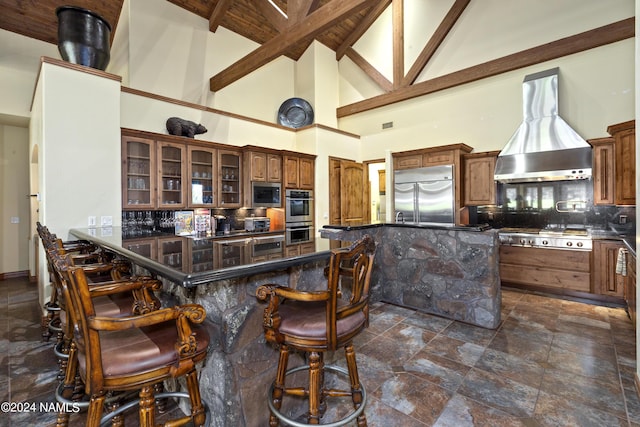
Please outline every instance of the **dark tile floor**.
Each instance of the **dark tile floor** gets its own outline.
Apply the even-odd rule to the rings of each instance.
[[[488,330],[391,305],[379,303],[372,305],[371,326],[358,337],[356,344],[360,374],[369,394],[366,412],[371,427],[471,426],[640,426],[640,402],[633,383],[636,356],[634,328],[623,309],[605,307],[504,289],[501,326],[496,330]],[[0,402],[52,402],[56,381],[57,367],[51,343],[42,343],[36,286],[23,279],[0,280],[0,358],[2,369],[0,376]],[[37,412],[0,413],[0,426],[55,425],[55,413]],[[82,414],[72,416],[72,426],[83,425]]]

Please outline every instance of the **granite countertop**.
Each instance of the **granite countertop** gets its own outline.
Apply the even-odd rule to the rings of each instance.
[[[430,224],[392,223],[376,223],[374,224],[350,225],[325,225],[322,229],[351,230],[361,230],[388,226],[395,227],[420,228],[425,229],[451,230],[460,231],[471,231],[478,232],[490,230],[493,228],[487,224],[467,225]]]
[[[87,240],[107,249],[160,276],[186,287],[191,287],[206,283],[240,277],[282,269],[315,261],[328,259],[330,255],[329,239],[315,239],[315,252],[302,255],[286,256],[286,244],[284,240],[284,232],[266,232],[260,233],[238,232],[220,236],[179,236],[174,234],[157,232],[152,235],[143,235],[132,237],[125,237],[121,227],[110,227],[106,228],[93,228],[73,229],[69,232],[77,238]],[[265,237],[282,236],[281,248],[276,248],[266,256],[256,253],[255,247],[265,242]]]

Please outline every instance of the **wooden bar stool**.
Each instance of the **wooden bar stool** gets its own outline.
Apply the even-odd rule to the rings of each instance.
[[[327,278],[327,289],[319,291],[303,291],[272,284],[260,286],[256,293],[258,299],[269,302],[264,312],[263,323],[266,341],[279,346],[279,359],[276,378],[271,386],[269,399],[270,417],[269,426],[274,427],[281,421],[293,426],[316,425],[325,413],[327,397],[351,397],[354,409],[349,415],[328,425],[337,427],[357,418],[358,427],[367,425],[364,409],[366,402],[366,392],[359,380],[355,353],[352,341],[368,324],[370,278],[376,247],[371,237],[366,236],[349,247],[333,250],[328,267],[325,271]],[[307,425],[284,415],[280,410],[284,395],[308,398]],[[325,370],[349,375],[350,390],[325,389]],[[344,347],[347,369],[324,364],[324,353]],[[285,382],[286,376],[301,370],[309,370],[309,387],[286,387]],[[302,352],[308,355],[308,365],[286,370],[291,349]]]

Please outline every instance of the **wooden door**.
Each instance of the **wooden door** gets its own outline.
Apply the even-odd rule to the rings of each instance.
[[[158,193],[158,207],[166,209],[186,208],[186,146],[182,144],[171,143],[162,141],[157,141],[158,177],[157,181]]]
[[[628,129],[615,134],[616,143],[615,147],[616,163],[616,205],[635,205],[636,198],[635,171],[635,129]]]
[[[157,206],[156,201],[156,181],[155,177],[156,169],[156,160],[155,142],[150,139],[129,136],[124,134],[121,139],[122,143],[122,205],[123,209],[134,209],[138,210],[153,209]]]
[[[313,190],[314,186],[314,164],[315,160],[311,158],[300,157],[299,162],[299,170],[298,174],[299,182],[299,189]]]
[[[216,206],[217,200],[216,192],[218,171],[217,166],[217,153],[215,149],[207,148],[196,146],[188,146],[188,183],[187,187],[188,191],[188,207],[206,207],[210,208]]]
[[[295,156],[284,156],[284,184],[285,188],[291,188],[295,189],[299,188],[299,181],[298,177],[299,165],[299,158]]]
[[[498,152],[489,152],[478,155],[468,154],[464,156],[464,206],[471,206],[491,205],[496,203],[496,185],[494,179],[494,173],[496,160]]]
[[[267,154],[266,160],[267,172],[266,179],[270,182],[275,182],[280,183],[282,180],[282,157],[279,155],[271,154]]]
[[[623,297],[624,287],[623,277],[616,273],[617,260],[619,249],[624,247],[623,243],[618,241],[594,240],[593,245],[593,291],[598,294],[605,295]]]
[[[600,138],[596,140],[589,140],[593,148],[593,169],[594,201],[594,205],[615,205],[615,194],[614,190],[615,180],[615,159],[614,138]]]
[[[258,181],[263,182],[267,180],[267,157],[266,153],[251,152],[250,155],[249,172],[251,181]]]
[[[365,216],[366,210],[364,204],[364,169],[363,164],[351,161],[343,160],[340,163],[340,209],[341,223],[344,225],[360,225],[365,223]]]

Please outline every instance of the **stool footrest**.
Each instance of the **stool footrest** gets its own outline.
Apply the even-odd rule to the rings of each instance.
[[[362,397],[362,402],[359,407],[340,420],[327,424],[320,424],[325,427],[337,427],[345,425],[360,416],[364,410],[367,400],[367,394],[364,386],[360,383],[360,390]],[[281,421],[292,427],[304,427],[309,426],[312,424],[302,423],[288,417],[281,413],[274,405],[271,398],[272,397],[275,384],[275,382],[270,385],[269,398],[267,402],[271,413],[277,417]],[[335,372],[344,375],[348,376],[349,372],[345,369],[339,366],[333,365],[325,365],[324,370]],[[286,371],[285,376],[301,371],[310,369],[309,365],[302,365]],[[345,392],[341,390],[330,390],[331,396],[334,397],[344,397],[351,396],[351,392]]]

